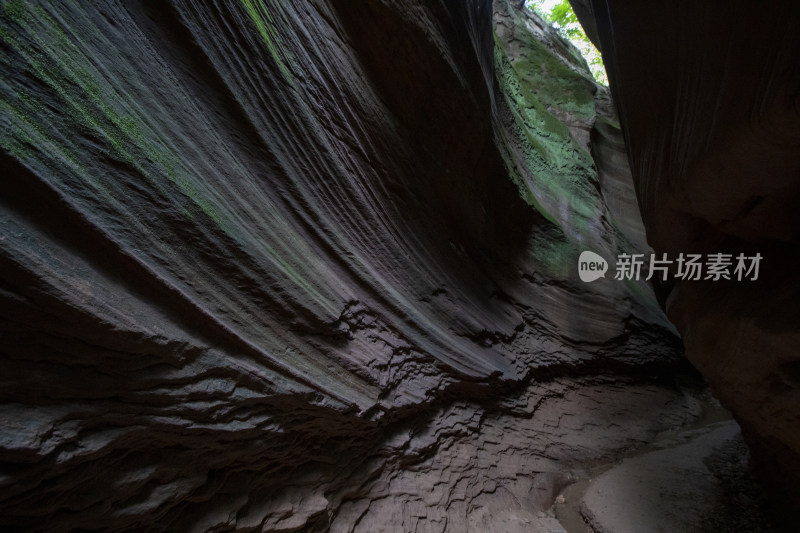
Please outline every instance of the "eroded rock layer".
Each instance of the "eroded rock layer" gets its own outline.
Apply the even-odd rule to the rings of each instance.
[[[490,2],[213,1],[11,2],[2,4],[0,98],[2,190],[0,204],[0,523],[29,530],[101,529],[128,530],[354,531],[465,530],[466,524],[497,524],[499,510],[515,509],[511,527],[529,528],[566,478],[697,415],[696,402],[665,380],[652,378],[680,363],[677,340],[646,282],[581,284],[576,273],[577,253],[587,248],[610,256],[645,247],[620,133],[605,89],[596,85],[577,54],[536,17],[505,2]]]

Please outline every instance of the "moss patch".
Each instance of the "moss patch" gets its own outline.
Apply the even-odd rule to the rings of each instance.
[[[519,69],[513,67],[500,42],[495,43],[495,63],[496,75],[502,92],[513,118],[501,135],[501,147],[510,175],[519,188],[521,197],[549,220],[577,239],[589,230],[589,220],[598,216],[598,193],[591,183],[597,177],[592,158],[573,138],[568,127],[551,112],[545,102],[557,100],[552,94],[545,98],[543,89],[536,89],[526,82],[532,75],[520,76]],[[562,90],[559,100],[562,109],[577,109],[584,113],[594,113],[594,105],[581,100],[577,103],[563,97],[572,95],[571,90]],[[562,65],[562,69],[572,75],[568,83],[586,81]],[[539,54],[547,53],[546,48],[540,47]],[[559,80],[545,84],[558,86]],[[551,55],[549,61],[561,64]],[[585,89],[583,98],[592,96]]]

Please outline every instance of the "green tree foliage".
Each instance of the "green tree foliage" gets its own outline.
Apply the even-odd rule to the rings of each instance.
[[[549,21],[554,24],[558,25],[558,27],[565,28],[569,35],[581,33],[583,31],[568,26],[578,22],[578,19],[567,0],[563,0],[554,6],[553,7],[548,16]]]
[[[587,37],[575,14],[567,0],[526,0],[526,7],[536,12],[544,18],[578,49],[586,60],[596,81],[604,85],[609,85],[601,54]]]

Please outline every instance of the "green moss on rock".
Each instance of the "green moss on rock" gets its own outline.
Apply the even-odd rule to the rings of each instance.
[[[549,220],[569,234],[582,233],[589,227],[586,219],[595,217],[598,209],[597,191],[591,183],[597,178],[592,158],[573,138],[567,125],[552,113],[544,101],[554,101],[553,95],[543,97],[544,89],[535,90],[526,80],[533,79],[532,75],[520,76],[520,68],[514,68],[498,39],[495,46],[495,70],[500,87],[514,121],[506,125],[506,137],[502,139],[504,157],[511,176],[519,188],[521,197]],[[574,104],[562,100],[561,109],[578,109],[585,113],[594,113],[594,104],[583,101]],[[541,48],[538,53],[545,54],[547,49]],[[551,86],[556,86],[557,82],[547,82]],[[552,57],[549,61],[560,64]],[[583,78],[577,77],[580,82],[584,82]]]

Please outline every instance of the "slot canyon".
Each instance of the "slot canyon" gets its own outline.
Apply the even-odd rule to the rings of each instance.
[[[382,532],[691,533],[792,531],[800,495],[800,4],[794,1],[716,0],[571,0],[576,16],[603,56],[610,85],[597,83],[579,51],[521,0],[7,0],[0,10],[0,525],[2,531]],[[687,277],[678,258],[690,255],[731,260],[726,275]],[[596,280],[584,281],[580,257],[587,250],[608,263]],[[623,258],[642,257],[641,273],[622,275]],[[752,260],[743,280],[735,258]]]

